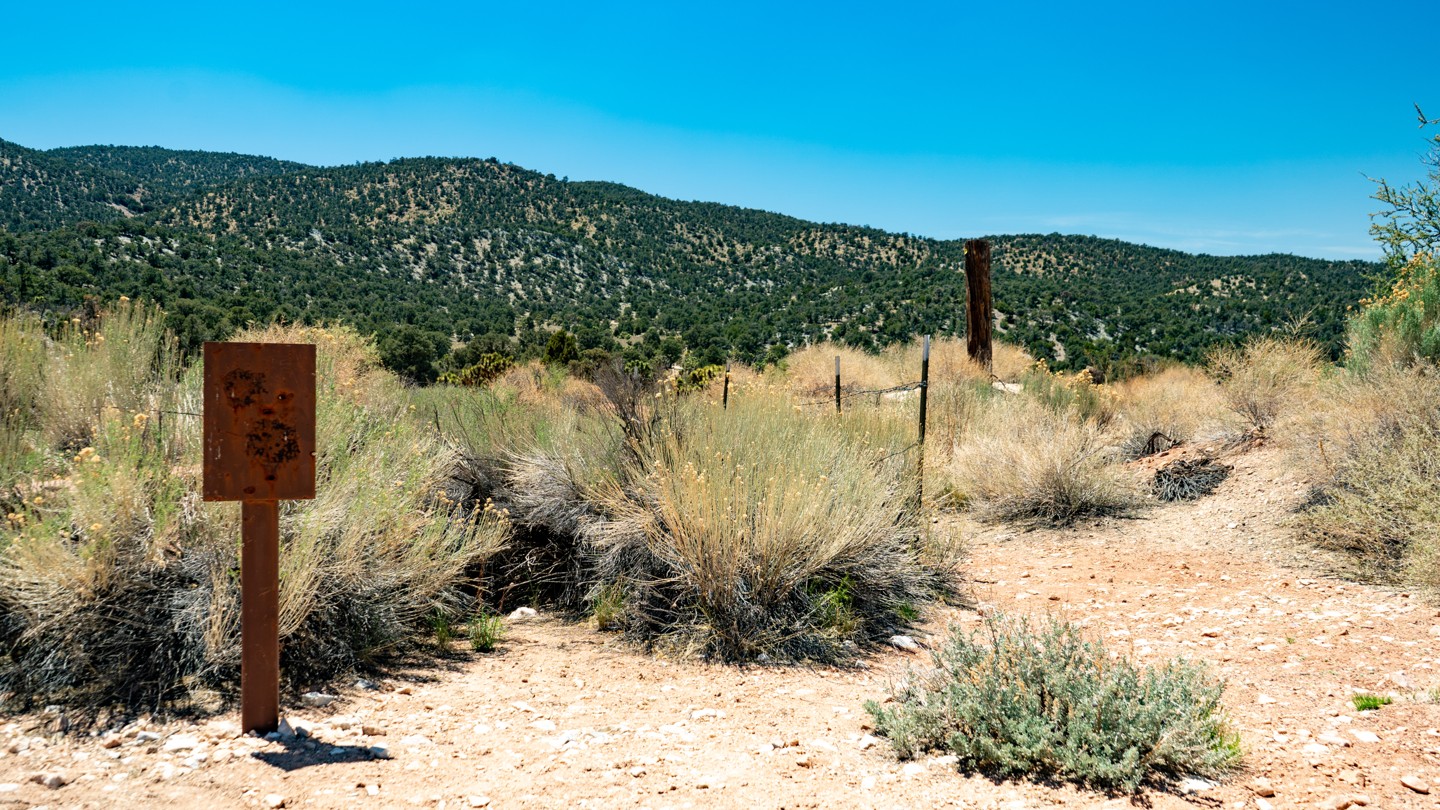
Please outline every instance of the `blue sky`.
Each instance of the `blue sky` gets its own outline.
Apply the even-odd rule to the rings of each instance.
[[[5,10],[6,46],[0,49],[0,138],[39,148],[90,143],[147,144],[258,153],[325,165],[417,155],[491,156],[573,179],[607,179],[671,197],[716,201],[945,238],[1024,232],[1081,233],[1220,254],[1280,252],[1331,258],[1377,257],[1368,233],[1371,185],[1364,176],[1417,180],[1426,146],[1411,104],[1440,117],[1440,64],[1432,53],[1440,2],[1387,3],[1382,14],[1341,3],[1079,4],[567,4],[21,4]]]

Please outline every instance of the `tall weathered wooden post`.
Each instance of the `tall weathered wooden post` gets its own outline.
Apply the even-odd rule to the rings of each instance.
[[[274,730],[279,724],[279,661],[278,502],[283,499],[315,498],[316,434],[315,345],[206,342],[204,346],[203,479],[204,501],[242,501],[241,599],[241,729],[263,733]]]
[[[993,310],[991,286],[991,252],[988,240],[978,239],[965,242],[965,270],[968,294],[967,305],[967,355],[989,371],[993,367],[992,344]]]

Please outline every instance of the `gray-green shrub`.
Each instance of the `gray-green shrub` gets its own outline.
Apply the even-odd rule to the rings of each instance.
[[[945,644],[934,653],[934,670],[912,674],[890,704],[866,703],[866,709],[875,717],[877,732],[889,738],[898,756],[907,760],[928,751],[946,751],[959,757],[959,767],[1005,778],[1056,778],[1097,788],[1136,791],[1146,782],[1187,775],[1217,776],[1235,769],[1240,763],[1239,742],[1220,709],[1224,683],[1212,678],[1202,664],[1177,659],[1155,668],[1142,668],[1123,657],[1114,657],[1098,642],[1085,638],[1077,626],[1054,619],[1035,621],[996,614],[987,617],[979,629],[968,633],[955,626]]]

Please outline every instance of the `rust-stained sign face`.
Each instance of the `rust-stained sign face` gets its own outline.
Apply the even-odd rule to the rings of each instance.
[[[315,492],[315,346],[307,344],[209,343],[204,344],[204,423],[203,498],[208,501],[267,501],[314,498]]]

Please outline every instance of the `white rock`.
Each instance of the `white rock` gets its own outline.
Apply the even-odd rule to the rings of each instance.
[[[546,719],[540,719],[530,723],[530,727],[534,728],[541,731],[554,731],[557,729],[557,725],[553,721]]]
[[[1257,796],[1254,801],[1257,810],[1274,810],[1274,805],[1262,797]]]
[[[360,677],[355,683],[355,687],[358,688],[373,691],[380,689],[380,685],[372,681]]]
[[[200,740],[193,735],[183,734],[175,734],[166,740],[162,747],[162,751],[169,752],[189,751],[200,746]]]
[[[867,734],[860,738],[860,740],[856,743],[860,750],[867,750],[879,743],[879,739],[873,735]]]
[[[1208,791],[1216,787],[1218,783],[1209,780],[1197,778],[1188,778],[1181,781],[1179,788],[1180,792],[1185,795],[1189,795],[1201,793]]]
[[[918,644],[911,636],[905,635],[896,635],[889,638],[889,643],[896,648],[912,652],[918,651],[920,648]]]
[[[1316,743],[1309,743],[1302,747],[1302,752],[1306,754],[1319,755],[1327,754],[1329,751],[1328,747],[1322,744]]]
[[[1376,743],[1380,741],[1380,737],[1373,732],[1361,729],[1351,729],[1350,732],[1358,741],[1366,743]]]
[[[369,753],[373,758],[383,760],[390,760],[392,757],[388,743],[377,743],[369,747]]]
[[[263,797],[262,803],[264,807],[273,809],[282,808],[286,806],[287,798],[279,794],[268,794]]]
[[[1316,740],[1327,745],[1332,745],[1340,747],[1350,747],[1350,741],[1334,733],[1326,733],[1318,736]]]
[[[531,620],[538,618],[538,613],[535,609],[528,607],[520,607],[510,613],[507,618],[513,622],[521,622]]]
[[[301,701],[302,705],[312,708],[319,708],[327,706],[336,700],[338,696],[317,692],[306,692],[301,697]]]
[[[479,795],[472,795],[467,797],[468,805],[472,808],[483,808],[489,806],[492,800],[487,796]]]
[[[16,783],[0,783],[0,793],[5,793],[17,791],[19,789],[20,785]]]
[[[135,739],[140,742],[158,741],[162,737],[159,733],[147,730],[142,730],[135,735]]]
[[[902,773],[906,776],[915,776],[924,773],[926,769],[924,765],[914,762],[905,764],[902,768]]]
[[[1265,694],[1260,694],[1257,699],[1257,704],[1266,705],[1278,703],[1277,699]]]
[[[634,766],[629,769],[628,772],[630,776],[637,778],[644,776],[647,772],[645,768],[641,766]]]
[[[1430,787],[1424,780],[1417,776],[1413,775],[1404,775],[1400,780],[1402,785],[1410,790],[1423,795],[1430,793]]]
[[[698,720],[710,718],[720,719],[725,717],[725,711],[716,709],[699,709],[691,712],[690,717],[693,720]]]
[[[876,779],[872,776],[867,776],[862,780],[861,785],[862,789],[867,790],[873,789],[876,783]]]
[[[428,737],[419,734],[415,734],[401,738],[400,744],[409,747],[421,747],[434,745]]]
[[[61,772],[46,772],[35,776],[33,780],[47,788],[53,790],[57,790],[68,784],[71,780],[67,775]]]

